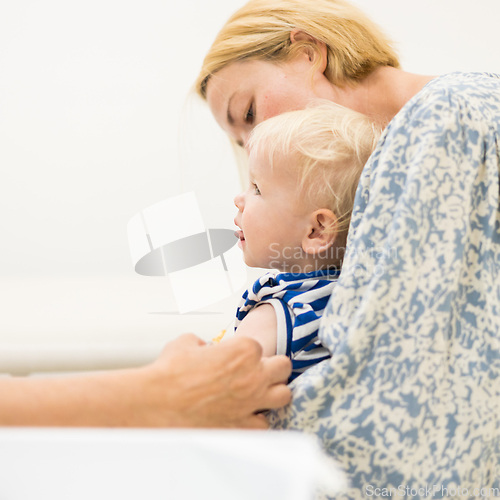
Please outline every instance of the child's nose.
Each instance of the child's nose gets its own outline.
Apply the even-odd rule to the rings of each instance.
[[[235,195],[234,202],[235,206],[239,209],[237,210],[243,211],[244,203],[244,198],[243,193],[241,193],[236,196]]]

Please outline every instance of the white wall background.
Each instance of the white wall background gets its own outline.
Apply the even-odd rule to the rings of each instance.
[[[185,100],[214,36],[230,14],[246,2],[239,0],[186,0],[179,2],[161,0],[93,0],[68,2],[61,0],[0,0],[0,276],[81,275],[124,275],[132,273],[126,235],[126,222],[139,210],[182,191],[182,185],[196,191],[207,227],[231,227],[234,214],[232,199],[239,187],[229,144],[203,106]],[[396,40],[405,70],[435,75],[457,70],[500,72],[500,1],[491,0],[355,0]]]

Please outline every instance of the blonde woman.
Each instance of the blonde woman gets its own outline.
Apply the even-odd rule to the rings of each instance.
[[[298,429],[320,436],[327,450],[349,474],[351,485],[346,497],[355,498],[382,492],[430,491],[438,495],[479,494],[480,488],[499,488],[500,442],[500,213],[499,165],[500,149],[500,80],[498,75],[457,73],[436,77],[411,74],[402,70],[387,38],[363,13],[343,0],[253,0],[233,15],[220,32],[206,58],[196,84],[197,93],[207,101],[217,121],[234,142],[244,147],[253,128],[274,115],[306,107],[313,98],[327,99],[364,114],[385,129],[362,174],[356,195],[343,269],[326,310],[318,337],[333,356],[302,374],[292,385],[294,395],[291,405],[270,414],[275,428]]]

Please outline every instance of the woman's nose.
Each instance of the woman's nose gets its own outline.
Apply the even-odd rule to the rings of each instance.
[[[234,202],[235,206],[239,209],[237,210],[243,211],[244,203],[244,199],[243,192],[234,197]]]

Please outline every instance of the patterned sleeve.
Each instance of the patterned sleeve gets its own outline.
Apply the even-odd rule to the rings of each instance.
[[[325,447],[349,475],[351,486],[344,498],[364,498],[368,487],[417,487],[439,485],[446,488],[500,487],[500,213],[499,209],[500,107],[500,86],[497,79],[480,79],[455,85],[456,92],[440,84],[409,102],[388,127],[364,172],[358,190],[343,271],[330,300],[319,337],[332,353],[332,359],[312,368],[294,382],[294,401],[284,409],[269,413],[273,428],[302,429],[319,436]]]

